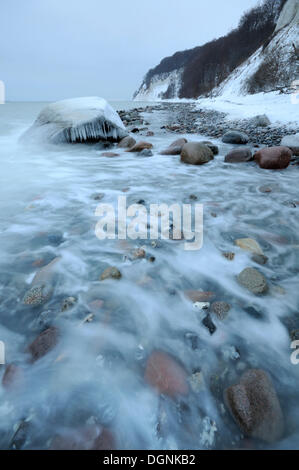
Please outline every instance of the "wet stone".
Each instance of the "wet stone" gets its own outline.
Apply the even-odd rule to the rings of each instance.
[[[299,329],[294,329],[296,330],[292,330],[290,334],[290,337],[292,341],[299,341]]]
[[[101,275],[100,278],[101,281],[108,279],[114,279],[119,280],[122,276],[120,271],[115,267],[109,267],[105,269]]]
[[[92,198],[93,199],[97,201],[99,201],[103,199],[105,195],[104,193],[95,193],[91,196]]]
[[[36,361],[47,354],[49,352],[57,345],[59,336],[59,330],[55,327],[50,327],[44,331],[29,345],[28,350],[31,354],[33,361]]]
[[[27,420],[22,420],[16,427],[15,433],[14,434],[11,440],[9,445],[9,449],[14,450],[21,450],[25,445],[27,441],[30,424]]]
[[[263,314],[254,307],[253,306],[249,306],[245,308],[245,311],[252,317],[259,320],[260,318],[261,320],[264,316]]]
[[[185,333],[185,339],[187,343],[191,348],[193,350],[197,350],[198,348],[198,344],[199,340],[198,336],[194,333],[190,332],[186,332],[188,333]]]
[[[103,152],[102,154],[101,152],[101,156],[106,157],[111,157],[109,158],[113,157],[116,157],[120,155],[114,152]]]
[[[193,302],[207,302],[213,299],[215,296],[214,292],[210,292],[197,290],[188,290],[184,292],[186,298],[192,301]]]
[[[19,366],[15,364],[8,364],[6,367],[4,374],[2,378],[2,383],[3,387],[7,389],[11,389],[14,388],[24,380],[24,376],[23,369]]]
[[[244,287],[253,293],[253,294],[258,295],[264,294],[267,292],[268,288],[267,282],[264,276],[260,272],[253,268],[246,268],[238,275],[237,279],[240,285]]]
[[[61,311],[63,312],[70,309],[75,306],[76,302],[77,304],[77,299],[74,297],[67,297],[67,298],[63,300],[61,307]]]
[[[63,233],[57,231],[57,232],[44,233],[40,233],[32,239],[31,244],[35,246],[50,245],[56,247],[60,245],[65,241],[63,235]]]
[[[211,306],[211,312],[216,315],[219,320],[223,320],[227,317],[231,307],[227,302],[221,301],[216,301],[218,302],[213,302]]]
[[[201,392],[204,388],[205,382],[204,384],[204,379],[203,375],[201,371],[197,371],[192,374],[189,380],[190,385],[193,392],[197,394]]]
[[[216,328],[217,329],[212,320],[210,315],[208,314],[202,321],[202,323],[208,330],[211,336],[212,335],[216,332]]]
[[[31,329],[34,330],[38,330],[45,329],[48,327],[50,327],[53,320],[55,316],[55,314],[52,310],[48,309],[50,310],[45,310],[40,313],[33,321],[31,325]]]
[[[212,151],[214,155],[218,155],[219,151],[219,147],[211,142],[209,141],[201,141],[200,143],[206,146]]]
[[[259,189],[260,192],[263,193],[270,193],[272,192],[272,188],[268,186],[260,186]]]
[[[45,284],[40,284],[42,285],[36,285],[27,291],[25,295],[23,300],[24,304],[33,306],[34,307],[39,306],[47,302],[50,298],[52,294],[52,287]]]
[[[187,374],[185,370],[178,362],[178,361],[168,354],[161,351],[154,351],[150,356],[147,361],[145,373],[145,379],[147,383],[156,389],[161,393],[175,398],[178,395],[188,395],[189,389],[187,378]]]
[[[267,263],[268,259],[268,257],[262,254],[258,254],[256,253],[252,255],[251,259],[256,263],[260,265],[265,265]]]
[[[235,253],[231,252],[223,252],[222,255],[227,259],[230,261],[233,261],[235,257]]]
[[[282,437],[284,429],[284,421],[282,412],[279,401],[270,376],[264,370],[251,369],[243,374],[238,384],[232,386],[225,390],[225,401],[233,417],[243,433],[247,435],[270,443],[276,441]]]
[[[142,248],[138,248],[133,250],[132,250],[129,255],[129,259],[133,260],[142,259],[146,257],[146,251]]]
[[[153,156],[153,152],[149,149],[145,149],[138,153],[139,156],[146,157],[151,157]]]
[[[239,239],[235,240],[235,244],[239,247],[245,251],[247,251],[261,255],[263,255],[263,252],[259,244],[256,240],[249,238],[241,238],[243,239]]]

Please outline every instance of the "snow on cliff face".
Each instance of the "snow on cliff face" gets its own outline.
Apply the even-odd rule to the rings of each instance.
[[[184,69],[179,69],[169,73],[165,73],[154,76],[151,80],[148,87],[144,81],[142,84],[134,98],[135,101],[159,101],[170,98],[175,100],[178,96],[181,85],[181,76]]]
[[[284,6],[278,19],[276,29],[271,39],[267,45],[259,48],[249,59],[231,73],[231,74],[217,89],[213,90],[212,96],[232,97],[238,95],[254,94],[264,92],[271,92],[279,90],[290,90],[295,80],[299,79],[299,62],[298,58],[299,44],[298,40],[299,36],[299,0],[288,0]]]
[[[265,49],[261,48],[239,67],[233,71],[229,78],[222,83],[218,88],[213,91],[212,95],[216,96],[218,95],[227,96],[253,94],[255,93],[276,91],[282,89],[288,90],[292,88],[292,84],[299,76],[298,60],[296,57],[294,46],[298,48],[299,27],[298,23],[294,23],[285,27],[277,33]]]
[[[288,25],[294,24],[299,22],[299,0],[288,0],[286,4],[284,6],[282,10],[276,26],[275,32],[279,31],[283,28]]]
[[[119,116],[105,99],[97,97],[84,97],[64,100],[53,103],[43,109],[30,129],[25,133],[24,137],[31,140],[36,140],[55,143],[60,142],[83,142],[103,140],[111,140],[116,141],[128,134]]]
[[[298,42],[299,34],[299,0],[289,0],[285,5],[278,20],[278,26],[267,46],[259,48],[252,56],[236,69],[230,75],[219,87],[213,90],[210,98],[200,99],[198,102],[200,107],[206,107],[229,113],[230,118],[249,118],[259,114],[266,114],[272,122],[282,122],[289,125],[293,123],[298,127],[298,91],[296,94],[296,82],[299,78],[299,60],[298,55],[299,46]],[[290,93],[280,93],[285,91]]]
[[[243,61],[236,69],[230,63],[231,54],[238,51],[238,43],[233,44],[229,43],[229,35],[220,42],[227,49],[226,62],[222,63],[212,46],[208,43],[208,50],[210,54],[214,54],[219,63],[220,71],[220,80],[216,65],[209,69],[209,60],[204,55],[201,60],[200,51],[207,46],[201,46],[198,51],[194,49],[190,57],[185,57],[184,66],[180,57],[180,68],[176,68],[177,55],[164,59],[156,68],[149,71],[142,85],[135,96],[135,100],[159,101],[165,99],[175,99],[182,97],[200,96],[204,92],[196,93],[198,83],[215,72],[215,81],[211,80],[206,87],[205,96],[208,92],[213,96],[221,94],[253,94],[291,88],[294,81],[299,79],[299,45],[298,41],[299,33],[298,27],[299,17],[299,0],[287,0],[282,8],[282,0],[268,0],[258,8],[249,12],[239,27],[239,34],[249,35],[248,30],[253,31],[260,39],[256,47],[242,57],[242,48],[238,53]],[[161,68],[169,67],[169,72],[159,73]],[[187,77],[194,77],[186,82],[186,69],[189,65]],[[220,70],[232,70],[229,76]],[[201,75],[196,71],[205,70],[206,66],[206,74]],[[219,86],[213,89],[216,83],[222,82]],[[194,57],[200,57],[196,63]],[[186,89],[187,83],[191,91]],[[231,50],[236,47],[236,51]]]

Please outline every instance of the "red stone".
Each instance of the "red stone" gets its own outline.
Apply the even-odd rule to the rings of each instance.
[[[173,397],[180,395],[187,395],[189,391],[189,388],[187,380],[187,373],[183,367],[172,357],[166,353],[159,351],[155,351],[148,357],[145,373],[145,378],[146,382],[163,394]]]
[[[101,153],[101,156],[110,157],[115,157],[119,156],[119,154],[112,152],[105,152]]]
[[[104,428],[100,431],[98,427],[92,425],[72,430],[68,429],[62,434],[58,434],[52,439],[50,449],[53,450],[115,450],[115,440],[113,434],[108,429]]]
[[[208,302],[213,299],[215,298],[215,294],[212,292],[205,292],[197,290],[189,290],[185,291],[185,296],[190,300],[193,302]]]
[[[289,148],[281,146],[265,148],[258,151],[255,155],[255,161],[259,164],[260,168],[267,169],[284,169],[288,167],[290,163],[293,153]]]
[[[24,380],[24,376],[22,368],[14,364],[8,364],[6,367],[2,380],[2,384],[5,389],[10,389],[21,384]]]
[[[57,345],[59,332],[57,328],[51,327],[42,332],[29,346],[28,349],[32,356],[33,362],[39,359],[45,355]]]

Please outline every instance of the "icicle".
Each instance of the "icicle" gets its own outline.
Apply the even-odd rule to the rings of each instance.
[[[48,106],[41,112],[33,126],[27,132],[27,136],[38,138],[40,140],[47,140],[55,143],[64,142],[82,142],[104,140],[118,140],[128,134],[119,116],[107,102],[101,98],[95,97],[90,98],[78,98],[54,103]]]

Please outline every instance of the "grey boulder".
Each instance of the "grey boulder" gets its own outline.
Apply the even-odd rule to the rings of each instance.
[[[252,160],[253,160],[252,151],[248,148],[236,148],[238,149],[234,149],[227,154],[224,161],[228,163],[237,163],[248,162]]]
[[[251,124],[258,127],[268,127],[271,123],[271,122],[267,115],[263,114],[264,115],[258,115],[252,118],[250,121]]]
[[[237,144],[246,144],[249,142],[249,138],[248,135],[243,132],[235,130],[232,130],[227,132],[223,135],[222,140],[224,143]]]
[[[128,133],[118,114],[105,99],[98,97],[82,97],[59,101],[48,105],[40,112],[35,122],[22,136],[22,140],[37,141],[55,143],[86,143],[104,141],[110,141],[117,142],[127,135]]]
[[[121,148],[131,148],[136,144],[136,140],[132,137],[130,136],[126,136],[119,142],[118,147]]]
[[[226,389],[224,393],[224,400],[230,412],[240,429],[245,435],[271,443],[277,441],[282,437],[284,430],[284,420],[280,404],[270,376],[265,371],[257,369],[251,369],[243,374],[238,384],[232,386]]]
[[[238,276],[237,279],[240,285],[244,287],[256,295],[260,295],[266,293],[268,289],[268,285],[266,280],[264,276],[260,272],[254,268],[248,267],[241,272]]]
[[[180,138],[173,142],[171,145],[159,154],[164,155],[180,155],[183,147],[187,142],[188,141],[184,138]]]
[[[214,155],[218,155],[219,151],[219,150],[218,146],[209,141],[201,141],[200,143],[207,146],[212,151]]]
[[[185,144],[182,149],[181,156],[181,162],[188,164],[197,165],[201,165],[209,162],[214,159],[213,152],[205,145],[201,143],[197,142],[191,142]]]

